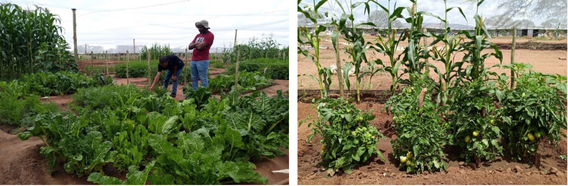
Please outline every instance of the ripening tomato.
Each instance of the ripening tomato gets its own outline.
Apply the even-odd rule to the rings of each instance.
[[[527,135],[530,141],[534,141],[535,137],[532,133],[528,133]]]
[[[400,162],[402,163],[406,163],[407,161],[407,157],[403,156],[400,156]]]

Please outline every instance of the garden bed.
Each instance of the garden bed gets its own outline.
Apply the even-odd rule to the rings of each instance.
[[[374,109],[372,113],[377,117],[370,123],[387,137],[379,140],[378,148],[386,158],[386,162],[375,156],[369,163],[355,167],[352,174],[341,173],[331,177],[317,164],[321,161],[321,150],[320,138],[315,137],[310,144],[305,141],[312,132],[306,122],[298,128],[298,185],[345,185],[350,184],[365,185],[370,184],[393,185],[423,185],[437,185],[441,184],[452,185],[460,185],[467,184],[482,185],[486,184],[499,185],[531,184],[536,185],[546,184],[563,185],[567,184],[566,167],[566,160],[561,160],[560,155],[566,155],[566,141],[565,137],[559,144],[558,149],[546,142],[542,143],[538,152],[541,158],[541,166],[537,167],[531,164],[514,162],[506,155],[488,164],[484,164],[480,167],[475,169],[467,165],[462,165],[463,161],[452,148],[446,148],[445,153],[449,159],[447,171],[433,173],[413,174],[407,174],[405,170],[399,170],[398,161],[394,159],[390,140],[397,137],[392,128],[392,116],[380,111],[385,104],[373,101],[364,101],[356,105],[357,108],[364,110]],[[312,119],[318,115],[312,103],[298,102],[298,121],[305,120],[310,114]]]
[[[46,184],[73,185],[94,184],[87,181],[87,176],[79,177],[75,175],[69,174],[63,169],[63,163],[60,162],[53,171],[52,175],[49,174],[48,158],[40,153],[40,148],[46,145],[38,137],[33,137],[25,141],[21,141],[16,135],[24,129],[2,124],[0,124],[0,157],[3,159],[0,162],[0,184]],[[288,159],[289,155],[287,149],[280,149],[286,154],[270,159],[265,157],[259,158],[252,158],[251,160],[255,165],[255,171],[264,177],[268,178],[268,184],[288,184],[288,174],[272,173],[275,170],[288,169]],[[61,96],[46,96],[39,99],[45,102],[55,102],[60,111],[74,111],[68,106],[73,100],[73,95],[65,95]],[[102,168],[107,175],[123,179],[126,179],[126,173],[121,173],[110,164],[106,164]],[[140,87],[146,86],[146,78],[130,78],[129,82]],[[276,87],[271,87],[265,89],[278,88],[285,90],[288,88],[287,81],[281,83]],[[185,98],[182,89],[183,85],[180,85],[177,100],[181,100]],[[126,84],[126,78],[115,78],[116,84]],[[268,92],[267,95],[273,97],[277,96],[277,89],[272,92]]]

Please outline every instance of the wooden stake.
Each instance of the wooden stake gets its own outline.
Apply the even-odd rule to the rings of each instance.
[[[136,56],[135,45],[135,39],[133,39],[133,56],[134,54],[133,60],[136,60]]]
[[[91,65],[92,69],[91,67],[91,72],[92,72],[94,68],[93,59],[93,51],[91,51]]]
[[[185,72],[184,81],[186,85],[188,80],[187,76],[188,77],[187,71],[188,65],[184,65],[186,73]],[[186,47],[185,52],[185,54],[184,59],[185,57],[184,64],[187,64],[188,60],[188,50]]]
[[[517,29],[515,26],[513,29],[513,35],[511,51],[511,64],[514,64],[514,58],[516,42]],[[511,69],[511,84],[510,88],[513,89],[515,81],[514,71],[515,70]]]
[[[426,54],[430,52],[429,51],[427,41],[427,37],[424,37],[423,39],[424,45],[422,45],[426,48],[424,50]],[[423,28],[423,33],[426,34],[427,32],[427,28]],[[427,71],[429,71],[429,66],[425,65],[426,66],[425,69]],[[425,61],[426,65],[428,62],[428,58],[426,58]]]
[[[128,86],[129,82],[129,52],[127,49],[126,54],[126,59],[127,63],[126,68],[127,84]]]
[[[150,56],[151,58],[150,50],[147,50],[147,55],[148,71],[148,86],[151,86],[151,84],[153,81],[151,75],[151,71]]]
[[[106,72],[106,76],[110,75],[109,74],[108,68],[109,69],[108,65],[108,61],[107,54],[108,56],[108,51],[105,51],[105,60]]]
[[[239,64],[240,50],[237,50],[237,58],[236,63],[235,78],[235,89],[238,93],[239,92],[238,89],[238,78],[239,74],[238,72]]]
[[[73,34],[74,48],[74,52],[75,62],[78,63],[79,61],[78,56],[77,41],[76,24],[76,9],[74,8],[72,8],[73,14]]]

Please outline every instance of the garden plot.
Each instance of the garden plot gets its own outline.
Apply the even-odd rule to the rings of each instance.
[[[454,31],[446,24],[441,32],[423,28],[422,22],[427,15],[446,23],[448,12],[458,10],[465,17],[460,7],[445,8],[445,19],[416,9],[422,4],[411,0],[412,7],[391,7],[372,1],[336,5],[341,8],[332,15],[325,11],[325,17],[332,18],[328,25],[318,24],[319,18],[312,15],[324,15],[322,11],[317,11],[327,1],[323,0],[311,5],[298,3],[298,10],[313,27],[298,27],[298,53],[305,57],[299,57],[299,95],[309,95],[298,100],[309,100],[307,105],[299,104],[299,184],[519,184],[566,183],[566,77],[564,52],[546,60],[564,68],[549,74],[535,68],[543,65],[531,59],[519,58],[515,55],[514,63],[506,62],[507,54],[491,41],[482,17],[476,13],[473,17],[475,27],[468,31],[464,30]],[[356,23],[353,12],[358,6],[366,8],[364,16],[373,17],[369,8],[373,5],[381,6],[377,11],[388,14],[386,22],[379,27],[375,22]],[[403,21],[409,24],[405,29],[396,29],[391,25],[396,21]],[[369,38],[362,30],[364,26],[380,33]],[[330,37],[323,32],[330,27],[335,28]],[[324,44],[330,38],[332,42],[333,52]],[[404,50],[399,50],[400,46],[405,46]]]
[[[36,129],[41,128],[45,130],[31,130],[18,134],[20,138],[28,140],[24,141],[17,140],[15,133],[21,132],[21,128],[2,127],[7,133],[2,130],[2,139],[0,145],[11,152],[2,153],[4,160],[1,172],[5,173],[2,184],[26,183],[31,184],[90,184],[86,180],[99,183],[116,183],[121,182],[113,177],[125,180],[129,183],[138,183],[142,180],[133,181],[134,178],[124,172],[127,168],[132,173],[137,172],[126,165],[134,163],[143,167],[145,163],[152,155],[148,155],[142,162],[134,156],[129,158],[132,152],[138,152],[133,149],[125,150],[135,146],[134,141],[125,144],[124,138],[128,141],[139,134],[142,140],[144,135],[156,132],[175,138],[182,139],[190,137],[170,130],[181,126],[184,121],[186,123],[184,131],[201,131],[200,135],[204,135],[206,131],[212,132],[211,136],[222,144],[223,138],[214,137],[217,133],[214,125],[206,128],[199,128],[197,124],[216,123],[223,126],[226,134],[232,133],[231,138],[233,142],[231,151],[226,156],[239,159],[233,163],[221,164],[224,160],[216,161],[218,166],[202,166],[210,169],[219,168],[230,168],[231,171],[220,174],[213,172],[213,176],[226,175],[210,181],[219,181],[223,183],[240,182],[282,184],[287,183],[288,174],[274,174],[272,170],[288,169],[287,135],[283,133],[269,133],[275,131],[288,130],[287,107],[287,100],[279,91],[273,99],[265,94],[254,94],[241,99],[235,94],[221,98],[208,99],[203,89],[194,93],[192,100],[186,100],[182,103],[168,97],[155,95],[131,85],[125,86],[111,85],[99,88],[79,89],[79,92],[71,96],[50,96],[42,99],[49,100],[57,100],[56,105],[63,108],[63,110],[71,109],[64,118],[60,113],[44,113],[37,116],[33,125]],[[222,105],[230,107],[235,104],[256,105],[258,111],[269,109],[267,104],[269,100],[277,101],[269,105],[280,105],[277,109],[285,109],[286,111],[278,111],[279,114],[269,114],[271,119],[262,119],[264,114],[258,115],[235,107],[235,112],[245,112],[249,114],[238,114],[242,116],[255,117],[255,130],[263,130],[263,126],[258,122],[269,121],[272,125],[266,128],[267,135],[271,138],[257,139],[256,141],[263,144],[271,143],[275,145],[264,150],[242,151],[243,145],[238,145],[243,138],[238,138],[239,131],[230,129],[237,126],[240,120],[244,122],[244,118],[232,117],[231,121],[226,123],[222,121],[228,118],[215,120],[212,116],[202,115],[207,113],[229,118],[224,114],[205,111],[191,113],[196,114],[194,118],[188,115],[182,116],[184,111],[190,112],[192,105],[199,103],[201,109],[226,108]],[[127,132],[122,135],[112,137],[106,134],[105,126],[117,129],[128,127],[137,126],[130,131],[136,131],[141,133]],[[149,161],[143,170],[148,174],[151,170],[159,171],[160,161]],[[101,148],[78,150],[73,148],[80,148],[85,140],[91,140]],[[138,124],[146,125],[140,119],[145,117],[153,117],[146,122],[154,121],[154,124],[147,123],[149,132]],[[111,147],[115,150],[106,152],[102,146],[113,143],[125,148]],[[130,117],[134,115],[121,115],[124,111],[138,113],[136,118],[122,120],[122,116]],[[157,140],[151,140],[153,145],[163,145],[168,143],[160,140],[164,137],[155,136]],[[138,146],[140,152],[148,152],[149,144],[143,143]],[[100,154],[107,152],[103,159],[92,159],[91,152]],[[245,132],[249,137],[256,136],[249,127],[249,130],[242,130],[239,132]],[[97,172],[104,172],[107,177],[97,177]],[[248,101],[258,100],[264,107]],[[77,144],[66,147],[61,146],[70,142]],[[171,175],[168,173],[162,172],[150,175]],[[219,150],[224,149],[221,145],[213,145]],[[194,170],[196,176],[200,176],[199,170]],[[180,177],[176,182],[180,183],[185,182]],[[161,183],[157,177],[153,183]],[[74,138],[79,137],[73,140],[65,140],[65,138]],[[110,132],[117,135],[122,133],[118,129],[118,133]],[[226,102],[227,98],[236,102]],[[41,136],[42,140],[31,136]],[[53,149],[46,153],[45,148]],[[193,180],[193,183],[199,183],[200,180]],[[99,116],[106,119],[97,120]],[[255,142],[247,142],[249,146]],[[78,178],[72,174],[83,176]],[[114,182],[106,182],[102,180],[110,180]],[[6,92],[17,93],[15,90]],[[83,124],[90,126],[85,129]],[[50,156],[52,151],[56,156]],[[79,159],[70,157],[84,157]],[[170,113],[165,116],[161,113]],[[265,145],[256,144],[257,147]],[[74,129],[80,129],[74,133]],[[201,150],[193,150],[198,153]],[[28,179],[32,176],[36,179]],[[51,120],[55,117],[60,119]],[[150,139],[155,137],[146,136]],[[216,156],[207,155],[211,158]],[[187,176],[193,174],[188,172]],[[86,178],[91,175],[95,177]],[[206,103],[211,100],[211,104]],[[247,158],[247,154],[252,155]],[[107,108],[102,109],[103,105]],[[224,124],[214,121],[220,121]]]

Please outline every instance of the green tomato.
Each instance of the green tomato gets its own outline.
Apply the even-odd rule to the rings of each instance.
[[[536,131],[534,135],[536,138],[540,138],[541,137],[541,133],[538,131],[537,132]]]
[[[355,131],[351,131],[352,136],[356,136],[356,132]]]
[[[410,158],[414,157],[413,156],[412,152],[408,151],[410,152],[407,152],[406,157]]]
[[[492,125],[495,125],[495,120],[493,119],[491,119],[490,122]]]
[[[479,131],[478,130],[474,130],[476,131],[473,131],[472,135],[475,137],[477,137],[479,135]]]
[[[524,97],[527,95],[524,93],[523,92],[521,96]]]
[[[412,164],[412,162],[408,160],[407,159],[406,164],[407,166],[411,166]]]
[[[468,143],[470,142],[471,138],[469,135],[465,137],[465,142]]]
[[[409,94],[412,93],[412,89],[408,89],[405,91]]]

